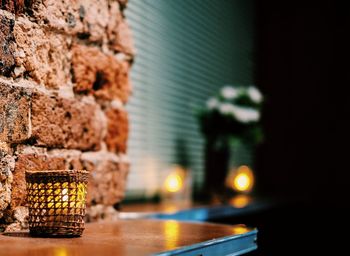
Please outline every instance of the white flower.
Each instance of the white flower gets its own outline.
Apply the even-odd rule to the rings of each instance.
[[[259,90],[255,87],[253,86],[249,86],[247,90],[247,92],[251,100],[256,103],[261,103],[261,102],[263,99],[263,97]]]
[[[219,103],[217,99],[215,98],[210,98],[206,103],[207,108],[210,110],[212,110],[218,107]]]
[[[230,115],[236,118],[237,120],[238,121],[243,123],[256,122],[260,119],[260,115],[259,111],[251,108],[242,107],[238,106],[228,103],[223,103],[219,105],[218,109],[221,114],[226,115]]]
[[[233,113],[234,106],[232,104],[228,103],[222,103],[221,105],[220,103],[219,109],[220,113],[224,115],[234,114]]]
[[[233,106],[233,113],[237,120],[243,123],[256,122],[260,119],[260,114],[257,110],[250,108],[246,108],[237,106]]]
[[[222,96],[226,99],[233,99],[237,97],[239,92],[237,89],[231,86],[226,86],[222,88],[221,91]]]

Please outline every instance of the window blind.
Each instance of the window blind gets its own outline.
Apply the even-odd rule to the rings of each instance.
[[[207,99],[218,91],[221,86],[234,83],[249,84],[253,82],[253,0],[216,1],[208,0],[130,0],[125,14],[133,33],[136,50],[136,57],[131,73],[131,78],[133,85],[133,94],[127,106],[130,122],[130,130],[128,148],[131,165],[127,188],[127,197],[149,197],[154,195],[160,187],[165,174],[172,164],[179,164],[179,158],[186,159],[186,164],[190,169],[193,182],[196,187],[200,186],[203,180],[203,142],[193,110],[204,105]]]

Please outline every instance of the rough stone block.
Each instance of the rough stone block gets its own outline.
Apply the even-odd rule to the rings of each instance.
[[[96,204],[98,205],[94,205],[87,208],[87,210],[85,218],[87,222],[94,222],[103,220],[104,221],[117,221],[119,217],[118,211],[113,208],[115,207],[111,206],[108,206],[100,204]]]
[[[15,86],[8,82],[4,80],[0,79],[0,141],[11,143],[17,143],[26,140],[30,137],[31,132],[30,125],[30,103],[31,91],[28,89],[23,87]]]
[[[122,52],[127,54],[131,56],[135,55],[135,51],[133,39],[131,31],[128,24],[125,20],[121,20],[118,24],[111,26],[108,31],[109,44],[110,48],[118,52]]]
[[[3,211],[7,208],[11,201],[11,184],[7,182],[0,182],[0,218],[2,218],[4,214]]]
[[[14,158],[12,154],[12,151],[6,143],[0,142],[0,182],[7,182],[11,183],[13,178],[12,177],[12,172],[14,168]]]
[[[135,51],[134,44],[131,31],[127,23],[123,18],[120,10],[120,6],[125,7],[127,1],[120,1],[118,2],[112,2],[110,5],[110,16],[109,21],[107,27],[107,33],[109,48],[115,51],[124,53],[134,57]]]
[[[14,222],[12,223],[6,227],[7,228],[3,231],[6,232],[16,232],[20,230],[21,230],[21,223],[17,222]]]
[[[109,17],[109,10],[108,1],[102,0],[77,0],[73,1],[69,0],[40,0],[42,1],[35,0],[31,8],[31,14],[37,21],[44,20],[50,28],[67,34],[76,35],[82,39],[87,39],[91,41],[102,41],[105,35],[105,30],[107,26]]]
[[[121,153],[125,153],[127,149],[128,127],[128,116],[126,111],[122,109],[116,108],[109,108],[106,112],[106,116],[108,121],[107,124],[107,134],[105,140],[108,150],[112,152]]]
[[[87,150],[99,150],[103,135],[104,127],[103,113],[95,102],[85,102],[80,100],[47,95],[41,92],[35,91],[32,97],[31,122],[32,120],[32,137],[35,141],[34,145],[44,146],[52,148],[61,148]]]
[[[38,24],[32,22],[25,16],[21,16],[16,18],[12,15],[4,11],[0,10],[0,43],[3,47],[0,47],[0,74],[5,76],[14,78],[23,77],[32,79],[38,83],[50,88],[57,88],[63,85],[70,84],[71,77],[70,70],[70,53],[69,49],[71,41],[70,37],[47,30]]]
[[[128,0],[118,0],[118,1],[123,8],[125,8],[128,2]]]
[[[25,85],[14,85],[4,80],[0,80],[0,140],[4,142],[13,143],[18,143],[30,139],[37,145],[49,147],[88,150],[99,150],[105,129],[104,124],[105,124],[104,115],[99,106],[92,100],[82,100],[71,98],[60,97]]]
[[[16,51],[14,54],[16,67],[12,75],[15,77],[25,76],[27,78],[31,78],[38,83],[50,88],[57,88],[63,85],[69,84],[71,79],[70,68],[70,60],[69,47],[71,40],[69,37],[43,29],[42,26],[30,21],[25,17],[18,17],[14,26],[14,37],[16,44]]]
[[[16,221],[16,222],[20,223],[21,227],[21,229],[28,229],[28,222],[29,212],[27,207],[21,206],[17,206],[13,211],[13,216]]]
[[[34,0],[29,12],[38,22],[44,20],[51,29],[57,30],[66,34],[78,37],[80,39],[95,42],[103,42],[107,40],[111,49],[133,55],[134,51],[133,43],[130,30],[128,26],[125,22],[121,13],[121,9],[125,8],[127,1],[123,0],[119,1],[91,0],[78,0],[74,1],[66,0],[59,1],[55,0]]]
[[[24,10],[25,4],[25,0],[2,0],[0,4],[0,9],[1,9],[14,13],[18,14],[23,12]]]
[[[106,152],[100,152],[95,152],[83,153],[81,158],[84,168],[85,169],[90,172],[90,177],[88,186],[88,190],[87,201],[88,205],[104,204],[105,205],[113,205],[116,203],[121,201],[124,196],[125,182],[127,175],[129,169],[124,166],[129,165],[119,157],[114,154]]]
[[[106,100],[120,99],[121,101],[126,102],[131,90],[128,74],[129,68],[129,64],[126,62],[120,62],[112,55],[102,53],[99,48],[80,45],[75,45],[72,50],[73,52],[72,64],[74,75],[74,83],[75,81],[74,90],[78,93],[89,93],[94,95],[95,97]]]
[[[11,184],[13,180],[13,177],[12,172],[14,169],[14,163],[15,161],[13,156],[12,155],[12,151],[9,146],[5,143],[4,142],[0,142],[0,218],[2,218],[4,213],[4,212],[10,203],[11,199]]]
[[[0,46],[1,44],[0,51],[0,75],[10,76],[10,74],[14,67],[15,61],[14,57],[15,47],[14,35],[13,33],[15,22],[14,16],[4,11],[0,10]]]

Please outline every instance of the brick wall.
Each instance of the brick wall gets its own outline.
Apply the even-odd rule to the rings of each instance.
[[[24,174],[25,170],[70,169],[85,169],[91,172],[88,193],[88,220],[95,220],[101,218],[115,218],[116,214],[115,206],[123,197],[129,165],[126,155],[126,146],[128,135],[128,117],[124,107],[130,94],[131,87],[128,75],[134,52],[131,35],[123,14],[126,4],[126,0],[19,0],[11,1],[3,0],[0,4],[0,182],[0,229],[14,230],[26,228],[25,187]]]

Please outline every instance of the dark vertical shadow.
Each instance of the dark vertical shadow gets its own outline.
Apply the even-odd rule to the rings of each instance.
[[[191,163],[188,151],[188,148],[187,143],[185,139],[181,137],[177,137],[175,141],[175,157],[174,162],[179,165],[185,169],[191,168],[190,167]]]
[[[340,234],[349,228],[349,218],[350,206],[348,202],[350,179],[348,149],[350,142],[349,109],[350,96],[346,91],[350,81],[349,63],[350,53],[349,27],[350,21],[349,3],[345,1],[257,1],[257,71],[256,83],[261,87],[267,98],[263,113],[263,122],[265,133],[265,141],[257,153],[257,167],[260,193],[270,197],[278,197],[283,202],[276,208],[254,220],[259,230],[259,250],[257,255],[283,255],[296,251],[296,254],[313,255],[322,250],[331,249],[331,255],[336,255],[335,250],[344,247],[347,243],[342,235],[332,236],[327,234]]]

